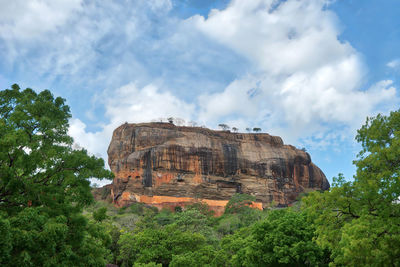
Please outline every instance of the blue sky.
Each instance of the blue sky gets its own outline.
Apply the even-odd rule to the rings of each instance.
[[[113,129],[125,122],[141,122],[174,116],[212,128],[223,122],[243,130],[247,127],[259,127],[270,134],[282,136],[286,143],[306,148],[313,160],[325,173],[329,180],[340,172],[350,179],[354,173],[352,162],[360,148],[354,141],[356,131],[367,117],[399,108],[400,40],[400,4],[398,0],[302,0],[196,1],[192,0],[104,1],[82,0],[0,0],[0,88],[4,89],[15,83],[38,90],[49,89],[56,95],[66,98],[72,112],[70,133],[79,145],[106,159],[106,151]]]

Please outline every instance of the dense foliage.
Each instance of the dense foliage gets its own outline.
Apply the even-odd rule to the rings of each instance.
[[[305,214],[288,210],[275,210],[269,212],[267,217],[250,227],[241,229],[234,234],[224,237],[221,243],[222,253],[219,254],[225,258],[224,262],[228,262],[228,266],[323,266],[328,260],[324,252],[313,240],[315,236],[314,231],[314,227],[307,222]]]
[[[104,201],[93,202],[88,179],[92,177],[109,178],[113,175],[103,168],[105,162],[90,155],[83,149],[73,150],[73,140],[67,134],[70,111],[63,99],[53,97],[49,91],[37,93],[30,89],[22,90],[15,84],[11,90],[0,91],[0,266],[105,266],[106,262],[123,266],[335,266],[399,266],[400,250],[400,111],[393,112],[388,116],[379,115],[374,118],[368,118],[366,124],[359,130],[356,138],[363,148],[354,162],[358,170],[353,180],[346,180],[341,174],[335,179],[331,189],[324,192],[313,192],[302,198],[300,204],[286,209],[269,208],[263,211],[250,208],[251,203],[256,197],[243,194],[235,194],[227,205],[224,215],[217,217],[201,202],[172,210],[160,210],[137,202],[128,207],[118,209],[108,202],[109,189],[105,188],[101,194]]]
[[[94,177],[103,178],[111,178],[112,174],[104,168],[103,160],[88,155],[85,150],[76,150],[72,148],[73,140],[67,134],[70,111],[62,98],[54,98],[48,89],[38,94],[31,89],[21,90],[17,85],[13,85],[12,89],[0,91],[0,232],[4,238],[1,242],[0,264],[12,266],[91,266],[104,264],[108,255],[104,245],[110,240],[100,226],[90,223],[81,213],[83,207],[91,203],[93,199],[88,178]]]
[[[305,209],[314,220],[317,231],[317,240],[320,245],[331,250],[334,263],[338,265],[355,266],[363,265],[378,266],[400,266],[400,215],[400,111],[396,111],[387,116],[379,115],[374,118],[367,118],[367,122],[358,132],[356,139],[361,143],[363,148],[354,162],[357,167],[357,171],[353,181],[346,181],[342,175],[334,179],[333,187],[327,192],[321,193],[315,192],[303,200]]]
[[[245,205],[233,213],[227,212],[220,217],[214,217],[205,204],[199,203],[183,208],[181,212],[174,212],[167,210],[157,211],[150,207],[137,203],[122,211],[105,202],[97,204],[89,209],[93,217],[106,207],[109,216],[103,223],[109,222],[110,227],[116,227],[120,229],[119,234],[113,234],[113,242],[117,249],[111,249],[115,255],[113,263],[123,266],[131,266],[141,264],[160,264],[164,266],[317,266],[326,265],[330,255],[313,241],[315,237],[315,228],[308,222],[306,213],[286,209],[282,210],[259,211]],[[231,204],[245,202],[251,197],[244,195],[236,196],[231,199]],[[128,228],[126,222],[132,227]]]

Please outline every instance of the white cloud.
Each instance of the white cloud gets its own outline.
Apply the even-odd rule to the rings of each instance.
[[[139,89],[134,83],[130,83],[111,92],[107,91],[103,92],[99,99],[104,97],[102,101],[104,103],[106,116],[110,122],[100,125],[101,130],[94,132],[86,131],[86,124],[77,118],[71,119],[70,124],[69,134],[74,138],[75,142],[84,147],[90,152],[94,154],[100,154],[104,159],[108,159],[106,152],[114,129],[126,122],[133,123],[144,122],[148,122],[154,119],[163,118],[170,116],[180,118],[188,121],[193,117],[195,105],[191,104],[187,104],[168,92],[162,92],[155,86],[151,84]]]
[[[224,121],[243,130],[247,127],[260,127],[267,132],[283,136],[287,143],[306,143],[311,146],[321,148],[342,142],[346,138],[352,138],[357,128],[362,124],[366,116],[376,113],[380,107],[385,106],[384,111],[394,106],[398,101],[392,81],[381,81],[365,90],[361,89],[366,71],[358,52],[349,43],[338,41],[339,27],[335,14],[325,8],[327,1],[318,0],[300,1],[290,0],[278,3],[271,0],[250,0],[248,1],[234,1],[224,10],[212,10],[207,19],[197,15],[182,22],[172,36],[163,41],[167,50],[182,44],[187,51],[183,55],[188,60],[197,61],[191,51],[198,48],[187,45],[188,37],[199,31],[215,42],[247,58],[256,69],[236,78],[224,88],[212,93],[206,90],[198,96],[197,103],[188,104],[167,91],[162,92],[153,84],[140,89],[132,83],[115,90],[109,90],[95,97],[105,106],[105,115],[111,122],[102,126],[102,130],[94,133],[83,131],[84,126],[80,120],[71,125],[80,129],[71,132],[75,139],[94,151],[104,155],[113,129],[125,121],[132,122],[149,121],[159,117],[174,116],[197,120],[201,124],[213,126]],[[105,140],[103,147],[99,147],[100,140]],[[167,88],[161,79],[159,86]],[[177,57],[183,57],[178,52]]]
[[[179,117],[186,120],[190,120],[193,115],[195,106],[192,104],[188,104],[168,92],[162,92],[155,86],[151,84],[140,89],[133,83],[120,87],[120,88],[112,92],[113,96],[109,95],[107,96],[111,98],[105,99],[106,115],[114,125],[123,123],[124,121],[131,122],[145,122],[160,118],[165,118],[166,116]]]
[[[350,55],[354,53],[352,47],[346,43],[342,43],[337,40],[337,19],[334,13],[323,8],[327,1],[317,0],[299,1],[287,0],[276,6],[277,1],[271,0],[253,0],[243,1],[235,0],[224,10],[213,10],[206,19],[201,16],[196,16],[189,20],[207,35],[232,48],[239,53],[244,55],[259,65],[260,68],[273,74],[289,74],[300,70],[305,71],[314,69],[323,64],[328,64],[334,62],[339,58],[345,55]]]
[[[146,4],[155,12],[169,12],[172,8],[172,2],[169,0],[148,0]]]
[[[394,69],[398,68],[400,65],[400,59],[395,59],[391,61],[386,64],[386,66]]]
[[[72,12],[80,10],[82,7],[82,0],[15,0],[11,1],[5,0],[0,0],[0,38],[11,39],[24,40],[37,37],[47,32],[52,31],[66,23]]]
[[[49,84],[56,80],[66,83],[84,84],[94,86],[99,83],[109,85],[117,80],[120,85],[132,81],[124,79],[127,75],[137,74],[143,77],[147,75],[146,69],[142,64],[140,56],[148,50],[152,51],[152,46],[158,42],[150,42],[158,24],[168,24],[167,15],[173,6],[170,0],[129,1],[57,0],[24,0],[8,1],[0,0],[0,49],[0,57],[5,70],[18,68],[26,76],[33,73],[32,77],[38,77],[40,83]]]
[[[334,135],[326,134],[340,125],[345,125],[352,130],[359,127],[367,115],[373,114],[383,102],[394,107],[398,100],[391,81],[382,81],[366,90],[362,90],[365,71],[363,62],[355,49],[349,43],[338,41],[339,29],[336,16],[325,7],[327,1],[317,0],[303,1],[287,0],[276,6],[276,1],[250,0],[248,1],[234,1],[224,10],[213,10],[207,19],[201,16],[195,16],[187,21],[199,29],[210,38],[225,45],[247,58],[260,69],[251,75],[234,81],[221,92],[211,94],[207,93],[199,97],[199,104],[202,110],[200,114],[201,120],[217,122],[232,114],[246,118],[249,123],[255,123],[283,135],[287,141],[296,142],[299,138],[315,135],[322,131],[328,139]],[[251,96],[248,92],[255,88],[256,83],[258,95]]]
[[[209,95],[208,94],[202,95],[199,98],[200,105],[202,112],[199,117],[200,121],[209,122],[211,121],[213,116],[221,117],[235,114],[238,116],[254,116],[258,111],[258,107],[257,103],[262,99],[251,97],[251,91],[255,92],[257,89],[257,80],[248,77],[248,78],[233,81],[224,91]]]

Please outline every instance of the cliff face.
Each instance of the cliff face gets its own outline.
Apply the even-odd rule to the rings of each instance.
[[[195,127],[178,127],[168,123],[145,123],[141,124],[125,124],[115,129],[108,151],[108,161],[111,169],[115,175],[111,193],[115,204],[121,206],[137,201],[144,202],[159,207],[171,207],[184,205],[199,200],[205,202],[219,214],[232,195],[236,193],[246,193],[256,197],[256,201],[253,205],[257,208],[268,206],[271,202],[283,206],[292,203],[301,192],[310,189],[329,189],[329,184],[323,172],[315,165],[311,161],[309,154],[289,145],[284,145],[281,138],[267,134],[249,134],[224,132]]]

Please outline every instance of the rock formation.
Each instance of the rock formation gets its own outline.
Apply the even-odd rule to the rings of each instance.
[[[233,133],[226,131],[215,131],[198,127],[178,127],[169,123],[152,123],[130,124],[125,123],[115,130],[108,150],[108,162],[115,175],[111,192],[114,203],[120,207],[138,201],[153,205],[159,208],[181,206],[197,201],[202,201],[206,203],[218,214],[222,213],[225,205],[234,193],[245,193],[257,197],[253,207],[261,209],[273,203],[280,206],[289,205],[295,201],[299,193],[309,190],[325,190],[329,188],[329,184],[323,172],[312,162],[309,154],[290,145],[284,145],[281,138],[264,133]]]

